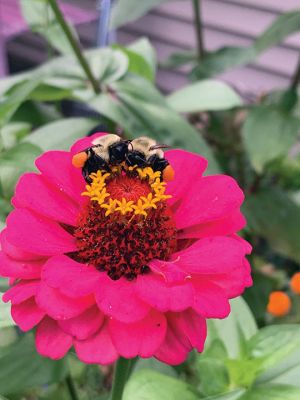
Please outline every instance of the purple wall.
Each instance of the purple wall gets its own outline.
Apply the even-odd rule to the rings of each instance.
[[[204,24],[204,37],[206,49],[212,50],[228,45],[248,45],[282,12],[300,8],[300,0],[202,0],[202,5]],[[192,5],[190,0],[178,0],[167,3],[136,22],[130,24],[119,33],[119,41],[126,43],[140,36],[148,36],[158,51],[159,59],[163,60],[173,52],[195,47],[195,35],[193,26]],[[240,90],[259,93],[272,88],[284,86],[288,83],[296,65],[300,50],[300,33],[290,37],[287,41],[269,50],[259,57],[256,62],[245,67],[241,67],[224,74],[221,78],[237,86]],[[186,81],[183,70],[176,71],[159,71],[158,82],[162,89],[169,91],[184,85]]]

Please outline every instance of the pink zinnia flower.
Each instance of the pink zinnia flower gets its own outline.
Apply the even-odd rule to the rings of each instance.
[[[169,364],[180,364],[194,347],[201,352],[206,341],[206,318],[225,318],[230,312],[229,299],[240,295],[251,284],[250,267],[244,255],[251,251],[250,245],[235,234],[246,224],[240,210],[244,195],[234,179],[226,175],[202,176],[208,162],[198,155],[182,150],[166,151],[165,156],[175,170],[175,179],[166,186],[142,169],[139,173],[104,176],[101,172],[93,176],[93,183],[87,187],[79,169],[72,166],[72,156],[90,146],[97,135],[77,141],[70,151],[48,151],[36,160],[36,165],[41,173],[26,173],[20,178],[13,201],[15,209],[7,218],[7,227],[1,234],[0,274],[10,278],[11,288],[2,296],[5,302],[12,301],[11,316],[24,332],[36,327],[36,346],[39,354],[55,359],[62,358],[73,345],[79,359],[87,363],[109,364],[121,357],[153,357]]]

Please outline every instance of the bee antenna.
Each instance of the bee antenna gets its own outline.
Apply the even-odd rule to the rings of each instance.
[[[170,148],[170,146],[165,144],[157,144],[152,146],[148,149],[150,150],[163,149]]]

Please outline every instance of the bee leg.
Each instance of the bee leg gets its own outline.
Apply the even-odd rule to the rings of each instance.
[[[91,147],[90,152],[90,156],[86,162],[82,170],[82,172],[83,176],[87,183],[91,183],[92,181],[90,177],[90,174],[95,173],[99,170],[103,170],[110,171],[110,168],[106,161],[95,153]]]
[[[156,155],[152,155],[148,160],[148,162],[154,171],[160,171],[162,172],[169,164],[168,160],[164,159],[165,158],[160,158]]]
[[[144,155],[141,153],[137,151],[130,151],[126,156],[126,163],[128,166],[132,166],[137,165],[137,166],[142,168],[147,166],[147,162]]]

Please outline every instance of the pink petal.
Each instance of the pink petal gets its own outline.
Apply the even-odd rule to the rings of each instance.
[[[36,165],[42,175],[48,178],[52,184],[54,184],[58,190],[70,197],[75,201],[81,203],[82,199],[81,193],[85,190],[85,183],[80,170],[72,166],[72,157],[71,153],[64,151],[49,151],[42,154],[36,161]]]
[[[240,230],[245,227],[246,223],[246,219],[239,210],[235,210],[234,212],[222,219],[214,221],[196,225],[185,228],[181,231],[178,232],[178,239],[196,238],[200,238],[210,236],[223,236],[232,234]]]
[[[13,304],[18,304],[36,295],[39,284],[39,281],[35,280],[35,281],[22,282],[18,283],[17,284],[6,291],[2,298],[4,302],[12,301],[10,302]]]
[[[92,266],[79,263],[66,256],[62,255],[60,256],[51,257],[44,265],[42,271],[42,278],[50,287],[59,289],[64,294],[71,297],[85,296],[95,291],[99,285],[102,273],[98,271]]]
[[[5,277],[13,277],[21,279],[30,279],[39,278],[41,274],[41,268],[44,262],[43,260],[39,261],[18,261],[11,258],[4,253],[5,252],[0,251],[0,274]]]
[[[70,252],[77,250],[75,239],[58,224],[51,220],[34,214],[31,211],[23,209],[16,209],[7,217],[7,240],[16,246],[26,251],[46,256],[55,255]]]
[[[156,309],[163,312],[170,311],[180,311],[190,307],[193,305],[193,286],[188,282],[181,284],[169,284],[162,278],[153,274],[147,274],[145,275],[139,275],[137,279],[136,291],[139,297],[144,301]]]
[[[177,228],[182,229],[190,226],[221,219],[225,217],[241,206],[244,198],[243,192],[239,187],[234,179],[225,175],[217,175],[204,177],[191,183],[189,190],[186,190],[184,197],[175,212],[175,219]]]
[[[17,184],[15,196],[13,199],[13,206],[20,208],[25,208],[34,211],[47,217],[72,226],[76,225],[79,208],[72,200],[63,193],[55,188],[55,186],[49,184],[45,178],[34,173],[27,173],[22,176]]]
[[[168,325],[167,334],[164,341],[154,356],[161,361],[171,365],[177,365],[185,361],[189,352],[195,347],[199,352],[203,351],[204,343],[207,335],[205,319],[199,316],[192,310],[187,310],[181,313],[168,313],[167,315]]]
[[[252,285],[251,271],[249,262],[244,258],[243,265],[238,267],[234,269],[228,273],[197,275],[194,276],[196,279],[208,281],[215,283],[218,287],[222,288],[222,290],[226,295],[228,299],[240,296],[244,292],[245,288]]]
[[[175,177],[173,181],[168,182],[167,187],[167,193],[173,196],[169,201],[169,204],[173,204],[183,196],[186,191],[190,188],[191,182],[201,177],[207,166],[207,160],[196,154],[182,150],[170,150],[165,153],[166,158],[175,171]]]
[[[159,347],[164,339],[166,332],[167,325],[164,315],[153,310],[142,320],[131,324],[125,324],[119,321],[112,319],[109,324],[109,326],[113,342],[119,354],[126,358],[132,358],[138,356],[146,358],[151,357]]]
[[[93,336],[85,340],[81,341],[75,340],[74,342],[74,346],[79,359],[85,363],[93,363],[100,364],[104,365],[113,363],[119,356],[112,342],[108,328],[108,323],[105,323],[99,332]]]
[[[102,132],[97,132],[90,136],[86,137],[83,138],[76,141],[71,148],[70,151],[72,155],[80,152],[84,150],[93,145],[92,142],[96,139],[102,136],[109,134],[110,133]]]
[[[185,271],[183,270],[175,263],[165,261],[157,260],[152,260],[149,264],[149,266],[152,272],[159,275],[164,278],[164,280],[168,283],[184,282],[186,279],[190,279],[191,276]]]
[[[36,332],[36,344],[37,350],[42,356],[49,357],[53,359],[59,359],[65,356],[67,352],[68,352],[72,345],[72,337],[64,332],[60,328],[57,323],[53,319],[46,317],[39,325]]]
[[[0,238],[1,248],[7,255],[13,259],[22,261],[41,260],[42,256],[40,255],[28,252],[10,243],[7,239],[7,229],[4,229],[0,234]]]
[[[224,318],[228,316],[230,312],[230,305],[225,292],[223,291],[221,287],[207,280],[193,278],[193,285],[195,289],[194,299],[194,303],[193,307],[196,312],[204,317],[209,318]]]
[[[99,307],[103,312],[105,314],[122,322],[129,323],[135,322],[144,318],[147,314],[149,312],[150,306],[139,299],[135,292],[135,282],[130,282],[123,278],[116,281],[111,280],[108,276],[103,274],[103,280],[96,293],[96,300]]]
[[[244,259],[245,249],[244,244],[231,237],[216,237],[205,238],[198,240],[191,246],[173,255],[172,258],[174,258],[173,262],[190,273],[201,274],[212,274],[225,273],[234,269],[242,265]]]
[[[92,296],[80,297],[76,298],[71,298],[64,295],[57,289],[52,288],[48,286],[42,281],[37,291],[36,300],[39,307],[46,311],[49,316],[56,320],[62,320],[72,318],[77,316],[89,308],[94,304],[94,300]]]
[[[11,314],[14,321],[19,326],[21,330],[25,332],[30,330],[38,324],[45,316],[45,312],[38,307],[33,297],[21,303],[16,305],[12,305],[11,310]]]
[[[103,314],[99,312],[98,308],[95,305],[78,316],[74,318],[57,322],[63,331],[71,335],[77,339],[80,340],[86,339],[96,333],[100,328],[104,320]]]

